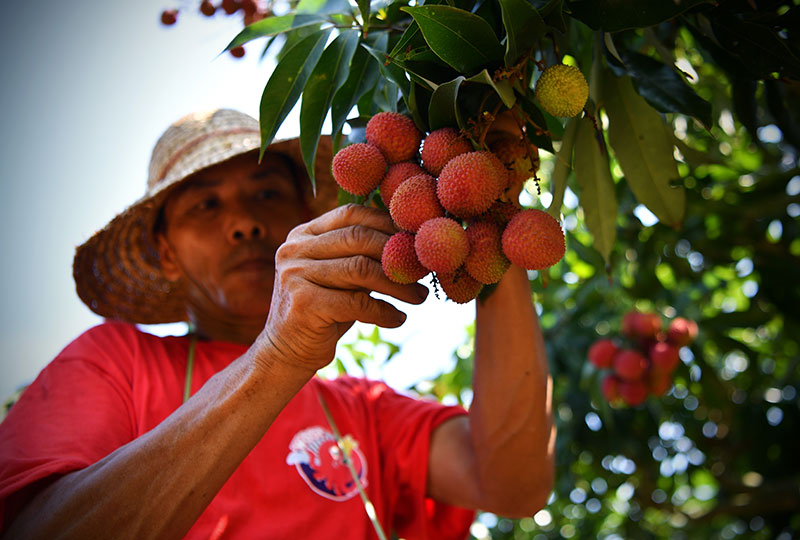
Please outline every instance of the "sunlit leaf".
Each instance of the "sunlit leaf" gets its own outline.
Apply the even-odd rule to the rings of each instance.
[[[332,134],[339,133],[348,115],[360,98],[374,86],[379,76],[379,66],[373,57],[362,47],[357,47],[353,57],[347,79],[334,95],[331,107],[331,114]],[[383,41],[382,47],[385,48],[389,35],[383,32],[373,43]]]
[[[608,263],[616,237],[617,204],[613,179],[610,172],[608,155],[603,140],[602,131],[595,130],[594,125],[587,117],[577,121],[577,131],[574,144],[574,168],[580,191],[580,204],[584,210],[587,227],[594,239],[594,246]]]
[[[316,14],[291,14],[268,17],[245,27],[225,48],[226,51],[255,39],[268,36],[273,36],[290,30],[319,24],[326,21],[324,16]]]
[[[551,188],[552,200],[547,212],[557,220],[560,215],[567,183],[567,178],[572,167],[572,158],[576,131],[579,122],[577,118],[571,118],[567,124],[560,148],[555,157],[555,161],[551,178]]]
[[[357,30],[348,30],[339,34],[324,51],[311,74],[304,88],[300,112],[300,142],[303,158],[314,190],[315,184],[314,166],[317,146],[321,133],[322,125],[330,107],[334,94],[345,81],[348,74],[352,57],[358,44],[359,34]]]
[[[489,25],[484,19],[467,11],[448,6],[421,6],[402,8],[411,15],[418,24],[427,43],[438,56],[458,71],[464,73],[473,73],[487,64],[499,64],[503,56],[502,46]]]
[[[466,79],[466,81],[478,83],[487,85],[493,88],[502,101],[505,106],[509,108],[513,107],[516,101],[516,97],[511,86],[507,80],[494,81],[486,69],[485,69],[475,75]]]
[[[299,42],[289,50],[276,67],[266,85],[260,103],[261,157],[268,146],[272,141],[281,124],[296,103],[310,75],[321,55],[332,29],[324,29],[317,31]]]

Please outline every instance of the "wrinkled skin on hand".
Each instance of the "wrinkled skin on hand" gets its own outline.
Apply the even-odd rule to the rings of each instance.
[[[334,357],[336,343],[356,320],[388,328],[399,327],[405,320],[405,315],[387,302],[370,296],[370,292],[375,291],[412,304],[420,304],[427,295],[427,288],[419,284],[402,285],[394,283],[385,276],[380,263],[383,246],[396,230],[388,212],[353,204],[339,207],[292,230],[276,255],[276,276],[267,323],[256,342],[257,348],[270,347],[278,361],[311,373],[327,365]]]

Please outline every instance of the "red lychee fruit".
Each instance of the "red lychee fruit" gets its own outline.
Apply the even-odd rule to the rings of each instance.
[[[465,139],[459,136],[459,132],[455,128],[447,127],[432,131],[422,142],[421,158],[423,167],[432,175],[437,176],[440,174],[443,168],[450,160],[458,155],[473,151],[472,145]]]
[[[226,14],[230,15],[238,11],[241,5],[239,0],[222,0],[221,6]]]
[[[614,356],[619,350],[616,344],[610,339],[601,339],[594,342],[590,347],[588,351],[588,359],[594,366],[600,369],[612,367]]]
[[[503,253],[501,243],[502,230],[500,226],[488,221],[474,221],[467,226],[466,232],[469,243],[469,251],[464,263],[464,267],[469,275],[483,284],[491,284],[499,282],[511,263]]]
[[[164,9],[161,14],[161,23],[168,26],[175,24],[177,20],[178,10],[176,9]]]
[[[200,10],[203,15],[210,17],[214,15],[216,11],[216,8],[213,3],[209,0],[203,0],[200,6]]]
[[[383,155],[377,147],[366,143],[355,143],[339,150],[332,160],[332,172],[335,180],[343,189],[355,195],[366,196],[378,186],[385,174],[387,165]]]
[[[538,148],[523,138],[516,137],[507,133],[501,133],[494,137],[489,144],[490,149],[500,160],[510,172],[508,189],[518,192],[525,181],[534,176],[539,167],[539,159]]]
[[[447,274],[437,274],[437,278],[441,287],[449,299],[459,304],[467,303],[477,297],[483,288],[483,284],[471,277],[462,266],[454,272]]]
[[[658,342],[650,346],[649,355],[652,368],[657,371],[671,374],[678,365],[680,361],[678,347],[665,342]]]
[[[662,396],[673,386],[672,377],[669,373],[656,370],[650,370],[648,377],[649,392],[657,397]]]
[[[437,273],[446,274],[453,272],[463,264],[468,252],[469,246],[466,233],[460,224],[451,218],[439,217],[428,220],[419,227],[415,239],[415,250],[420,261],[426,268]]]
[[[604,398],[610,403],[614,403],[620,399],[619,386],[620,380],[612,374],[608,374],[603,377],[601,388]]]
[[[648,387],[645,381],[641,380],[621,380],[618,386],[620,396],[627,405],[633,407],[640,405],[646,400],[648,393]]]
[[[651,340],[656,338],[661,329],[661,321],[660,317],[657,313],[649,312],[642,312],[634,310],[624,314],[622,321],[622,333],[626,336],[632,339]]]
[[[498,224],[504,229],[506,225],[510,222],[513,217],[521,211],[519,207],[509,202],[499,201],[494,201],[487,211],[480,215],[477,219],[484,221],[491,221]]]
[[[242,58],[245,54],[245,48],[242,46],[238,46],[230,49],[230,53],[233,57],[238,58]]]
[[[565,252],[565,238],[559,222],[547,213],[537,209],[529,209],[521,211],[513,217],[506,227],[502,237],[503,251],[512,263],[529,270],[538,270],[550,267],[560,261]]]
[[[390,214],[396,225],[400,228],[415,234],[424,222],[437,217],[443,217],[445,213],[436,196],[436,180],[432,177],[424,173],[409,178],[400,185],[393,194],[390,206]]]
[[[404,231],[393,234],[384,246],[381,259],[383,271],[388,278],[395,283],[406,284],[414,283],[430,272],[422,266],[417,257],[414,246],[414,235]]]
[[[379,188],[381,197],[387,209],[390,207],[390,203],[392,196],[399,185],[412,176],[426,173],[419,165],[411,161],[406,161],[390,165],[383,180],[381,182]]]
[[[384,155],[388,163],[396,163],[412,159],[418,152],[422,135],[415,125],[412,119],[402,114],[394,112],[382,112],[373,116],[366,125],[366,141],[379,148]]]
[[[667,341],[678,347],[687,346],[694,342],[698,333],[698,326],[696,322],[682,317],[677,317],[671,321],[667,333]]]
[[[644,375],[648,368],[648,362],[647,358],[637,351],[628,349],[618,351],[618,353],[613,357],[613,367],[614,371],[621,379],[630,381],[640,379]]]
[[[439,175],[437,191],[438,197],[445,209],[458,217],[467,218],[476,216],[487,210],[502,192],[505,187],[507,181],[500,171],[505,171],[497,158],[496,163],[490,158],[491,154],[487,152],[468,152],[455,157],[446,164]]]

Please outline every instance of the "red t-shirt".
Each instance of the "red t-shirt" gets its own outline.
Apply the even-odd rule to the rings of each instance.
[[[314,378],[293,398],[195,523],[186,538],[254,538],[377,539],[349,472],[339,457],[317,393],[322,393],[341,434],[356,442],[353,461],[385,531],[394,530],[399,537],[410,539],[465,539],[474,516],[474,512],[438,503],[425,497],[429,436],[439,423],[465,411],[400,395],[381,383],[346,377],[331,381]],[[86,467],[150,430],[182,404],[189,340],[185,337],[157,337],[140,331],[130,324],[111,322],[92,328],[69,345],[33,382],[0,425],[0,523],[8,524],[17,510],[9,496],[63,474]],[[197,342],[191,392],[200,388],[209,378],[244,353],[247,347],[223,342]]]

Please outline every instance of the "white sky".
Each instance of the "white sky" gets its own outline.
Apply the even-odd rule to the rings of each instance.
[[[218,54],[242,26],[236,18],[217,15],[212,21],[193,11],[200,2],[182,0],[183,10],[175,27],[165,28],[158,23],[161,9],[175,6],[168,0],[123,1],[70,0],[63,2],[8,2],[0,19],[0,66],[2,73],[0,108],[0,244],[5,262],[2,266],[2,319],[0,323],[0,401],[33,377],[72,339],[101,320],[83,305],[75,293],[71,273],[73,249],[144,193],[148,162],[154,141],[171,122],[190,112],[217,107],[233,107],[257,117],[259,99],[272,64],[258,62],[261,42],[251,46],[242,61]],[[452,350],[464,340],[464,326],[472,317],[474,308],[436,300],[433,295],[421,308],[404,309],[410,317],[402,329],[381,334],[394,342],[408,341],[402,355],[395,358],[381,374],[392,384],[401,388],[450,366]],[[278,136],[296,135],[296,123],[289,118]]]

